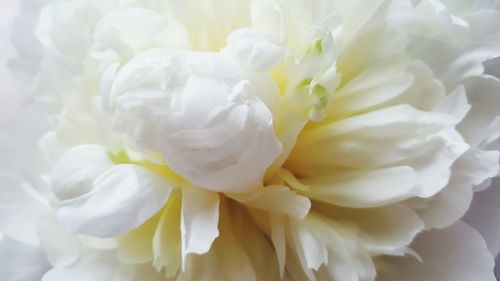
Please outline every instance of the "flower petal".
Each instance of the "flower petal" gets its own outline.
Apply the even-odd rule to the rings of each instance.
[[[48,202],[37,193],[32,186],[10,177],[0,174],[0,228],[3,232],[21,242],[33,245],[38,245],[39,239],[36,232],[36,223],[38,218],[53,211]]]
[[[328,264],[328,252],[324,241],[319,240],[306,225],[298,223],[293,225],[290,231],[293,241],[295,244],[295,249],[303,268],[304,272],[308,275],[312,275],[311,269],[317,270],[324,264]]]
[[[8,237],[4,237],[0,243],[0,275],[4,281],[27,281],[40,280],[42,275],[50,268],[50,266],[44,253],[42,248],[37,247],[18,242]]]
[[[89,251],[75,263],[66,267],[56,267],[47,272],[43,277],[42,281],[64,281],[68,280],[81,281],[107,281],[111,280],[130,281],[142,280],[155,281],[162,281],[162,275],[154,271],[148,266],[137,266],[120,263],[113,251]]]
[[[164,209],[161,213],[160,221],[159,222],[153,238],[153,247],[154,259],[153,264],[156,268],[158,270],[165,267],[165,275],[168,277],[176,275],[181,267],[181,232],[180,228],[181,222],[181,199],[180,192],[173,192],[171,195]]]
[[[37,222],[37,232],[40,239],[40,243],[44,250],[51,265],[56,266],[66,266],[74,262],[79,257],[81,249],[81,245],[79,239],[74,235],[63,230],[62,227],[57,220],[54,214],[50,214],[40,218]]]
[[[386,62],[371,65],[347,84],[340,89],[333,98],[329,111],[335,115],[344,115],[355,112],[371,109],[376,106],[392,99],[400,95],[409,88],[414,81],[413,76],[404,69],[404,64],[393,59]]]
[[[346,173],[341,174],[337,176],[309,178],[303,180],[303,183],[310,186],[310,190],[304,192],[309,197],[321,201],[344,207],[364,208],[381,206],[406,199],[415,195],[417,181],[415,171],[409,167],[402,166],[398,167],[369,171],[365,171]]]
[[[414,257],[396,258],[385,258],[387,268],[387,272],[380,271],[380,280],[389,281],[403,280],[408,281],[434,280],[445,281],[468,281],[472,280],[491,281],[495,281],[496,279],[493,273],[494,263],[494,258],[488,250],[484,241],[480,234],[471,227],[461,222],[459,222],[446,229],[429,231],[418,236],[414,243],[412,244],[412,248],[420,255],[422,262],[417,261]]]
[[[305,217],[309,211],[311,204],[308,198],[300,195],[298,195],[284,186],[265,186],[267,187],[256,189],[246,194],[225,194],[229,197],[247,206],[275,213],[286,215],[300,219]],[[279,200],[280,204],[276,204]]]
[[[293,236],[297,251],[298,258],[304,272],[310,280],[344,280],[373,280],[376,274],[373,262],[369,254],[364,248],[360,246],[356,238],[356,232],[349,227],[346,227],[324,217],[312,213],[301,222],[291,222],[291,227],[289,233]],[[321,261],[321,265],[316,272],[309,271],[310,265],[318,265]],[[299,234],[302,238],[302,243],[297,243],[297,237]]]
[[[459,220],[465,214],[469,207],[473,197],[473,187],[482,184],[486,184],[487,180],[497,175],[499,166],[498,161],[498,151],[485,151],[475,148],[471,148],[456,161],[453,166],[450,181],[442,191],[426,200],[426,208],[417,208],[418,213],[426,223],[426,228],[442,228],[447,227]]]
[[[475,194],[475,195],[469,210],[463,219],[467,223],[479,231],[486,241],[488,248],[493,255],[497,255],[500,251],[500,226],[498,216],[500,209],[500,204],[498,203],[500,199],[500,180],[494,180],[490,188]]]
[[[182,266],[185,271],[187,255],[191,253],[202,254],[208,252],[213,242],[219,235],[218,227],[219,213],[219,197],[217,193],[194,187],[183,187],[182,202],[181,232],[182,244]]]
[[[279,61],[284,59],[287,50],[279,44],[274,37],[264,35],[252,29],[240,29],[228,35],[228,46],[226,50],[234,54],[244,66],[249,68],[251,71],[262,72],[267,71],[277,64]]]
[[[161,177],[139,166],[133,165],[116,165],[99,176],[92,184],[92,191],[74,199],[63,201],[58,210],[58,216],[63,226],[74,232],[101,237],[112,237],[131,230],[139,226],[161,209],[167,200],[173,186]]]
[[[335,122],[327,122],[313,129],[303,131],[290,157],[289,163],[299,166],[305,163],[346,166],[347,167],[376,167],[414,158],[425,152],[421,146],[429,147],[428,142],[421,138],[430,137],[434,134],[455,123],[454,118],[445,114],[425,112],[416,109],[408,105],[399,105],[348,118]]]
[[[283,279],[286,262],[286,252],[285,221],[285,217],[280,215],[270,215],[271,233],[271,239],[273,243],[278,261],[280,272],[280,277]]]
[[[475,144],[479,144],[485,137],[486,132],[488,132],[488,128],[500,114],[498,110],[498,104],[500,104],[500,79],[493,77],[474,77],[466,80],[465,84],[468,100],[471,105],[471,109],[462,122],[458,126],[460,132],[469,143]]]
[[[418,234],[423,230],[424,224],[415,211],[403,204],[395,204],[374,208],[362,209],[342,208],[315,202],[315,210],[328,217],[343,224],[343,222],[355,228],[360,243],[363,244],[365,249],[373,254],[403,254],[406,247],[414,238]]]
[[[130,264],[134,264],[150,262],[153,258],[153,247],[151,242],[159,221],[160,213],[158,213],[152,217],[139,227],[123,235],[118,238],[118,245],[117,254],[119,259],[125,263]]]
[[[426,204],[426,208],[418,209],[417,207],[417,211],[423,220],[425,221],[426,229],[447,227],[459,220],[465,213],[470,205],[473,195],[472,185],[466,181],[465,183],[459,178],[453,178],[453,175],[452,178],[446,187],[441,192],[430,198]]]
[[[92,182],[103,172],[113,165],[108,152],[102,146],[96,145],[80,145],[72,148],[65,152],[53,168],[51,176],[53,190],[60,199],[70,199],[82,195],[90,190],[92,186]]]

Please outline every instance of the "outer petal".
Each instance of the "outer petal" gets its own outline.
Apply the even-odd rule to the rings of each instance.
[[[420,209],[417,206],[417,211],[423,220],[425,221],[426,229],[447,227],[459,220],[464,215],[468,208],[473,197],[472,185],[467,182],[464,183],[460,178],[451,176],[453,177],[446,187],[441,192],[430,198],[429,201],[424,208]]]
[[[483,151],[476,148],[472,148],[457,160],[452,168],[452,173],[449,184],[439,193],[427,200],[424,208],[419,208],[417,203],[417,211],[426,224],[426,228],[442,228],[447,227],[459,220],[465,213],[469,207],[473,197],[473,185],[485,184],[488,179],[495,176],[498,172],[498,152],[494,151]]]
[[[485,134],[488,132],[488,128],[500,114],[498,107],[500,103],[500,80],[494,77],[486,76],[470,78],[465,81],[465,85],[469,102],[472,106],[471,109],[462,122],[458,126],[460,132],[468,142],[477,145],[486,138]]]
[[[81,196],[63,202],[58,208],[58,216],[63,226],[74,232],[101,237],[112,237],[131,230],[139,226],[161,209],[167,200],[173,186],[159,176],[139,166],[133,165],[116,165],[105,172],[92,183],[92,191]]]
[[[432,68],[434,72],[443,82],[448,90],[454,89],[457,86],[466,78],[480,75],[484,71],[483,62],[498,55],[500,38],[500,34],[497,29],[500,19],[498,11],[480,11],[465,17],[466,31],[454,32],[447,32],[442,37],[450,36],[454,37],[468,35],[468,38],[461,38],[460,42],[451,43],[450,40],[443,42],[438,41],[421,37],[415,38],[411,43],[414,47],[412,51],[415,57],[422,60]],[[429,21],[425,21],[426,27],[432,27]],[[431,36],[435,33],[430,32]]]
[[[41,246],[44,250],[51,265],[56,266],[66,266],[74,262],[79,257],[81,249],[81,245],[79,240],[76,236],[65,231],[58,222],[54,214],[50,214],[40,218],[37,222],[37,230]]]
[[[61,199],[70,199],[82,195],[90,190],[93,181],[103,172],[113,165],[108,153],[104,148],[98,145],[80,145],[70,149],[61,157],[52,170],[52,187],[57,196]]]
[[[500,221],[498,217],[500,213],[500,180],[496,179],[490,188],[474,195],[474,199],[467,214],[464,216],[464,221],[478,230],[486,241],[488,248],[493,255],[497,255],[500,250]]]
[[[31,185],[19,181],[5,175],[0,174],[0,229],[10,236],[17,240],[28,244],[37,245],[39,240],[36,233],[36,222],[39,217],[51,212],[52,208],[48,204],[45,199],[38,194]]]
[[[182,244],[182,265],[184,271],[186,264],[186,258],[189,253],[202,254],[208,252],[213,242],[219,235],[218,227],[219,213],[219,197],[217,193],[204,190],[200,188],[188,187],[183,187],[182,202],[181,232]]]
[[[7,237],[4,237],[0,244],[0,275],[4,281],[29,281],[40,280],[41,277],[50,267],[44,252],[41,248],[28,245],[18,242]]]
[[[493,273],[494,261],[493,257],[489,252],[483,239],[479,233],[471,227],[461,222],[459,222],[448,228],[441,230],[429,231],[418,236],[412,247],[422,257],[422,262],[417,261],[414,257],[396,258],[388,258],[385,260],[391,264],[386,264],[388,272],[380,272],[382,275],[376,280],[385,281],[398,281],[402,280],[409,281],[434,280],[445,281],[469,281],[473,280],[482,281],[495,281],[496,279]]]

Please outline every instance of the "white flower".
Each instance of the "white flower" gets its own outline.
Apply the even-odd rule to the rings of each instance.
[[[0,274],[9,281],[20,280],[133,280],[288,280],[389,281],[394,280],[493,281],[493,257],[499,244],[491,229],[499,229],[495,221],[486,226],[470,219],[485,211],[473,209],[464,220],[485,233],[484,237],[459,219],[468,211],[475,191],[484,190],[499,173],[500,79],[484,70],[500,66],[490,59],[500,56],[500,5],[497,1],[411,0],[306,0],[294,1],[272,0],[232,1],[92,0],[48,1],[22,9],[18,28],[14,29],[21,56],[11,65],[33,91],[33,104],[19,115],[23,118],[2,124],[1,154],[16,161],[0,161],[0,229],[4,234],[0,247]]]

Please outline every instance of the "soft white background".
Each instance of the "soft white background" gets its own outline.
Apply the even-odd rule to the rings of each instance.
[[[24,100],[23,95],[22,88],[14,79],[10,74],[6,65],[9,58],[15,56],[15,51],[10,42],[10,26],[13,19],[17,13],[18,5],[18,0],[0,0],[0,98],[0,122],[9,120]],[[476,195],[475,200],[470,211],[466,216],[465,220],[470,224],[477,228],[490,242],[496,244],[494,248],[500,249],[500,180],[489,189]],[[497,275],[500,275],[500,268],[497,268]]]
[[[0,120],[4,119],[11,115],[19,106],[23,97],[20,85],[17,83],[9,72],[6,65],[7,60],[15,55],[15,51],[10,41],[10,26],[13,19],[17,13],[17,0],[0,0],[0,106]]]

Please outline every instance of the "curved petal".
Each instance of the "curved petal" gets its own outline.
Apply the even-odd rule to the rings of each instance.
[[[392,254],[396,255],[403,254],[405,249],[424,228],[424,224],[417,214],[409,207],[403,204],[395,204],[383,206],[379,208],[357,209],[337,207],[325,204],[319,204],[315,202],[315,210],[342,224],[344,222],[358,230],[357,234],[359,238],[359,242],[365,246],[363,247],[372,254]]]
[[[161,177],[139,166],[123,164],[114,166],[99,176],[92,184],[92,191],[74,199],[63,201],[57,211],[58,217],[63,226],[74,232],[101,237],[112,237],[132,230],[145,222],[163,207],[173,187]]]
[[[494,259],[487,248],[485,242],[481,236],[476,230],[464,223],[458,222],[450,227],[440,230],[433,230],[419,235],[411,247],[420,255],[422,262],[417,261],[414,257],[395,258],[385,258],[386,272],[380,271],[381,274],[377,280],[384,281],[398,281],[402,280],[409,281],[434,280],[445,281],[468,281],[472,280],[491,281],[495,281],[496,279],[493,273],[494,263]]]
[[[347,84],[339,89],[332,99],[329,110],[333,115],[338,116],[347,115],[372,109],[376,106],[395,98],[405,92],[414,82],[414,77],[404,69],[405,63],[392,60],[385,62],[371,65]]]
[[[90,190],[93,181],[103,172],[114,165],[107,151],[102,147],[98,145],[80,145],[72,148],[63,154],[53,168],[51,175],[52,187],[56,195],[61,199],[70,199],[82,195]]]
[[[40,280],[41,277],[50,267],[44,252],[43,252],[42,248],[37,247],[18,242],[7,237],[4,237],[0,243],[0,275],[4,281],[27,281]]]
[[[373,280],[376,273],[373,262],[368,253],[356,240],[356,232],[333,221],[323,217],[312,214],[302,221],[295,223],[291,223],[289,234],[293,236],[293,241],[296,245],[298,258],[304,272],[310,280],[352,280]],[[319,269],[317,272],[312,272],[310,268]]]
[[[415,195],[417,180],[415,171],[411,168],[402,166],[398,167],[369,171],[365,171],[346,173],[336,176],[317,178],[306,178],[302,182],[311,188],[303,193],[310,198],[340,206],[358,208],[365,208],[381,206],[406,199]]]
[[[21,242],[33,245],[38,245],[39,241],[36,231],[36,226],[38,218],[53,211],[47,201],[38,194],[31,185],[19,181],[13,178],[0,174],[0,228],[3,232]]]
[[[496,256],[500,251],[500,221],[497,216],[500,212],[500,180],[493,180],[493,183],[491,187],[485,190],[475,194],[471,205],[463,220],[478,230],[485,239],[491,253]]]
[[[241,212],[241,208],[229,208],[228,200],[221,200],[219,221],[220,225],[220,238],[215,241],[211,247],[209,252],[203,255],[190,255],[187,260],[187,270],[180,272],[176,280],[179,281],[203,281],[216,280],[239,281],[278,280],[273,268],[267,268],[267,266],[276,266],[271,259],[262,259],[262,257],[273,257],[272,249],[269,245],[260,239],[267,239],[262,235],[255,235],[262,233],[254,225],[247,222],[252,219],[245,212]],[[265,261],[265,268],[260,272],[254,269],[261,266],[260,261],[256,264],[254,258],[260,259]],[[263,272],[264,278],[259,278]],[[250,247],[256,251],[249,250]],[[253,255],[257,252],[257,256]]]
[[[473,197],[473,186],[485,183],[490,178],[495,176],[498,172],[498,152],[494,151],[485,151],[475,148],[471,148],[456,161],[453,166],[450,181],[444,189],[435,195],[427,199],[423,199],[426,203],[426,208],[417,208],[417,211],[425,222],[427,229],[432,228],[442,228],[450,226],[461,218],[465,214],[469,207]]]
[[[460,219],[465,213],[470,205],[473,195],[472,185],[467,182],[463,182],[462,179],[452,176],[451,180],[445,188],[441,192],[430,198],[426,204],[428,207],[421,209],[416,208],[419,215],[425,222],[426,229],[439,228],[448,227]]]
[[[112,280],[129,281],[144,280],[159,281],[164,280],[161,275],[148,266],[121,264],[112,251],[91,251],[87,253],[75,263],[66,267],[57,267],[50,270],[43,276],[42,281],[64,281],[68,280],[81,281],[107,281]]]
[[[305,217],[309,211],[311,204],[308,198],[300,195],[296,194],[285,186],[265,186],[267,187],[256,189],[246,194],[225,194],[229,197],[245,205],[250,207],[267,211],[274,213],[286,215],[300,219]],[[279,200],[280,204],[276,204]]]
[[[228,46],[226,50],[234,54],[244,66],[249,68],[251,71],[262,72],[267,71],[284,59],[286,54],[286,49],[280,45],[274,37],[268,36],[265,35],[252,29],[239,29],[229,35],[227,41]]]
[[[156,268],[158,270],[165,267],[165,275],[168,277],[176,275],[181,267],[181,232],[180,228],[181,222],[181,191],[172,193],[166,205],[161,214],[159,222],[153,237],[153,249],[154,259],[153,264]]]
[[[182,198],[181,234],[182,244],[182,269],[185,270],[187,256],[191,253],[198,254],[203,254],[208,252],[213,242],[219,235],[218,225],[219,215],[219,198],[218,193],[194,187],[183,187]]]
[[[436,135],[441,131],[457,123],[452,117],[445,114],[420,111],[408,105],[399,105],[355,116],[334,122],[326,122],[312,129],[303,131],[287,163],[297,166],[301,164],[316,164],[371,168],[407,160],[411,160],[426,153],[432,148],[440,149],[449,140]]]
[[[37,231],[40,241],[41,246],[44,250],[51,265],[56,267],[61,266],[66,266],[74,262],[80,256],[81,248],[80,242],[76,235],[71,234],[62,229],[54,214],[50,214],[40,218],[37,222]]]
[[[468,142],[477,145],[486,137],[485,135],[488,131],[488,127],[492,124],[494,120],[500,116],[498,108],[498,104],[500,104],[500,79],[488,76],[484,76],[480,77],[474,77],[465,80],[465,86],[469,103],[471,104],[471,109],[462,122],[458,126],[460,132]]]

